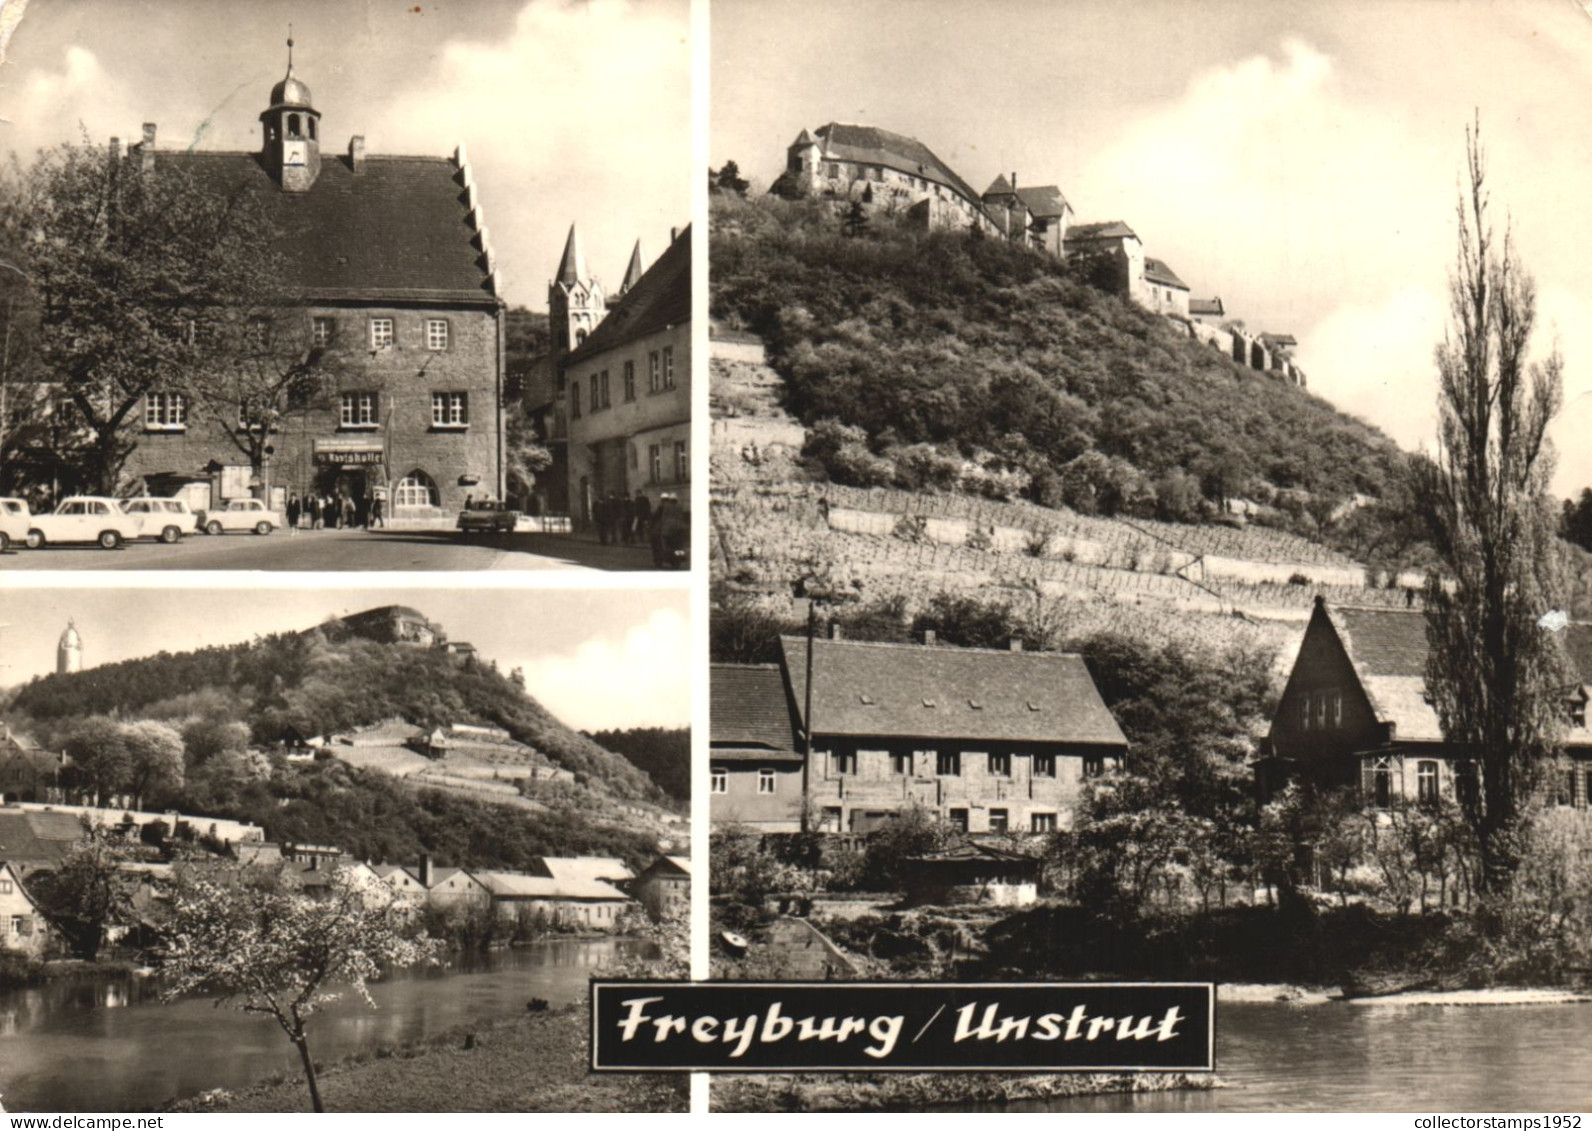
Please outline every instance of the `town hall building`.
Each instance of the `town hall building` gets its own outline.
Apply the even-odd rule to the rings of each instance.
[[[307,85],[292,72],[291,43],[288,70],[261,114],[261,146],[257,152],[156,150],[153,123],[124,160],[146,171],[168,163],[217,196],[245,194],[260,206],[284,268],[287,291],[304,304],[306,342],[336,353],[323,393],[281,405],[265,467],[256,472],[237,440],[246,423],[192,402],[181,390],[152,389],[138,410],[137,444],[124,469],[152,494],[182,496],[196,510],[251,496],[279,508],[289,495],[317,494],[381,501],[395,526],[450,522],[468,496],[503,496],[502,402],[505,309],[476,182],[461,145],[450,158],[368,154],[363,137],[352,136],[344,153],[322,149],[322,116]]]

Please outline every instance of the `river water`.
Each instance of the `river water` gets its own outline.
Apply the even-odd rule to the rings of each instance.
[[[1218,1006],[1217,1074],[1230,1087],[1213,1090],[1098,1096],[1016,1103],[1002,1110],[1065,1112],[1275,1112],[1280,1111],[1499,1112],[1583,1112],[1592,1106],[1592,1004],[1511,1006],[1372,1006],[1331,1003],[1310,1005],[1240,1004]]]
[[[301,1071],[296,1052],[274,1020],[195,998],[162,1005],[158,980],[127,975],[113,978],[62,979],[37,987],[0,993],[0,1101],[9,1111],[102,1112],[151,1110],[175,1099],[218,1087],[237,1088],[278,1072],[296,1077]],[[445,967],[399,971],[369,988],[379,1008],[372,1010],[352,993],[331,1004],[310,1023],[310,1047],[318,1063],[327,1063],[360,1051],[419,1040],[455,1027],[521,1015],[533,996],[557,1006],[584,997],[589,977],[617,959],[646,953],[652,944],[610,939],[554,939],[521,948],[451,956]]]

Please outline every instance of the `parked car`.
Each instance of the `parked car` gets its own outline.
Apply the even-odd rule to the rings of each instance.
[[[200,512],[199,519],[205,532],[214,535],[229,531],[250,530],[259,535],[267,535],[283,523],[280,513],[270,509],[260,500],[250,499],[234,499],[229,502],[225,508]]]
[[[0,552],[9,549],[13,543],[26,543],[31,515],[27,502],[21,499],[11,498],[0,498]]]
[[[507,503],[490,499],[470,500],[457,519],[457,527],[463,533],[481,532],[504,533],[513,532],[522,512],[511,508]]]
[[[122,508],[127,514],[142,516],[144,524],[144,536],[169,544],[175,543],[186,534],[195,533],[200,529],[198,515],[189,509],[186,501],[177,498],[155,497],[139,497],[122,501]]]
[[[62,500],[53,514],[31,516],[25,542],[31,550],[55,544],[96,543],[104,549],[117,549],[128,541],[135,540],[142,534],[143,518],[123,511],[118,501],[107,497],[77,496]]]

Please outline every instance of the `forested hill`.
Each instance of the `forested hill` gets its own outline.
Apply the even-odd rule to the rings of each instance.
[[[441,650],[379,643],[321,627],[304,633],[272,635],[244,644],[128,660],[72,674],[43,676],[15,691],[10,707],[49,729],[52,724],[98,715],[157,718],[218,717],[247,722],[258,741],[271,742],[289,725],[305,735],[325,734],[399,716],[418,726],[476,723],[500,726],[514,738],[543,752],[588,784],[624,799],[661,801],[663,794],[644,770],[563,724],[520,686],[485,663],[456,658]]]
[[[823,460],[832,479],[855,484],[969,490],[1106,513],[1117,510],[1188,521],[1210,513],[1209,501],[1231,496],[1274,502],[1279,494],[1318,503],[1323,514],[1353,495],[1384,496],[1394,485],[1402,458],[1389,437],[1303,390],[1232,363],[1167,320],[1073,278],[1061,263],[1006,243],[959,232],[921,233],[877,213],[860,228],[824,204],[714,195],[711,252],[712,313],[719,323],[760,334],[786,387],[788,406],[813,433],[808,454]]]

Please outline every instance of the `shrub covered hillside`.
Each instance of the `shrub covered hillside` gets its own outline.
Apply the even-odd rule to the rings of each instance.
[[[94,715],[177,719],[196,715],[246,722],[257,740],[270,743],[288,725],[309,736],[366,725],[397,716],[421,727],[466,722],[498,725],[514,738],[545,753],[584,782],[624,799],[662,800],[663,794],[649,776],[633,763],[564,725],[515,681],[484,662],[461,661],[440,650],[385,644],[342,634],[327,625],[304,633],[273,635],[245,644],[128,660],[72,674],[43,676],[16,690],[10,707],[48,729]]]
[[[822,204],[715,195],[711,247],[712,313],[720,322],[760,334],[787,388],[790,409],[812,430],[808,453],[821,459],[833,478],[854,483],[971,489],[999,496],[1020,493],[1041,504],[1195,519],[1207,501],[1239,495],[1268,501],[1278,488],[1302,490],[1324,503],[1361,494],[1379,496],[1395,487],[1402,457],[1387,436],[1302,390],[1230,362],[1168,320],[1072,278],[1060,263],[1002,242],[955,232],[921,233],[877,215],[858,232]]]

